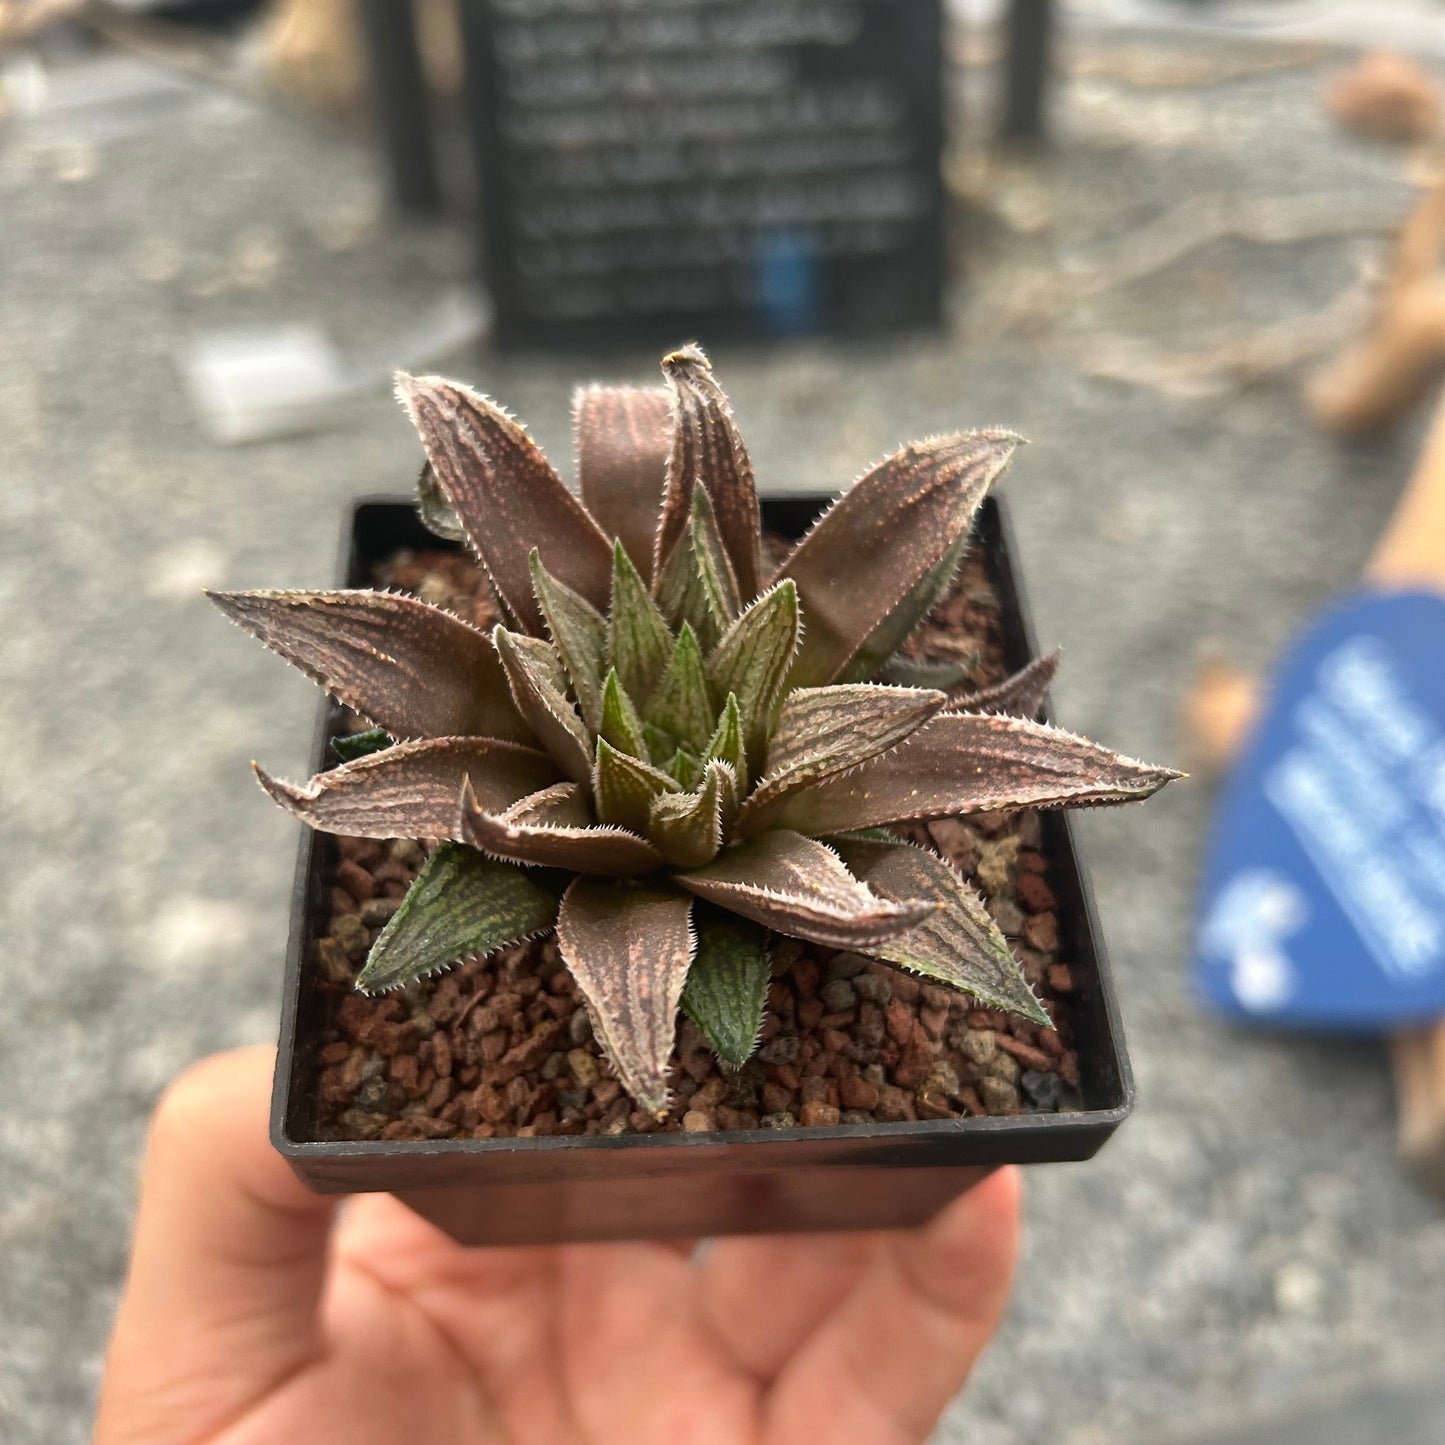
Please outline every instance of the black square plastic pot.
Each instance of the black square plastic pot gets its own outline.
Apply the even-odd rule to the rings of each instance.
[[[1090,889],[1067,813],[1043,812],[1043,846],[1051,862],[1061,949],[1076,983],[1072,999],[1083,1108],[1075,1112],[729,1133],[341,1142],[316,1138],[316,1099],[327,998],[308,967],[313,941],[323,936],[336,854],[332,838],[305,829],[295,887],[271,1125],[272,1141],[304,1181],[322,1193],[389,1191],[455,1238],[467,1244],[514,1244],[688,1235],[900,1227],[920,1222],[1000,1165],[1077,1161],[1093,1156],[1133,1107],[1133,1085]],[[341,568],[346,585],[368,585],[373,567],[401,549],[445,546],[422,528],[408,502],[360,502],[351,515]],[[976,534],[1002,605],[1007,665],[1018,668],[1036,652],[1005,510],[991,499],[982,511]],[[800,536],[830,498],[811,495],[764,500],[764,526],[786,535]],[[328,765],[326,745],[338,713],[324,707],[312,762],[317,771]]]

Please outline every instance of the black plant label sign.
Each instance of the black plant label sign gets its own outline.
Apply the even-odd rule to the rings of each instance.
[[[940,0],[463,0],[470,84],[468,107],[479,169],[485,268],[495,297],[498,338],[515,344],[674,344],[684,334],[773,336],[823,331],[850,333],[930,323],[939,313],[942,273]]]

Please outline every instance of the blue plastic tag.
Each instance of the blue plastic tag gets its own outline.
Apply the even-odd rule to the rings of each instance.
[[[1328,609],[1288,653],[1251,746],[1224,794],[1207,858],[1196,940],[1196,969],[1205,997],[1223,1012],[1281,1026],[1370,1030],[1445,1015],[1445,600],[1432,592],[1356,596]]]

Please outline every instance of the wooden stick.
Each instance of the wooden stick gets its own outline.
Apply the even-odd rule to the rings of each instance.
[[[1406,222],[1398,242],[1392,273],[1384,291],[1377,316],[1366,335],[1329,364],[1310,384],[1308,398],[1312,416],[1323,429],[1336,434],[1362,434],[1379,430],[1402,414],[1427,390],[1432,372],[1445,360],[1445,279],[1439,272],[1445,245],[1445,181],[1428,190]]]
[[[1416,469],[1365,569],[1365,582],[1380,591],[1427,587],[1445,594],[1445,403],[1442,399]],[[1401,1031],[1391,1037],[1391,1054],[1398,1108],[1398,1147],[1400,1156],[1426,1188],[1445,1197],[1445,1018],[1431,1024]],[[1210,663],[1190,708],[1189,725],[1200,748],[1219,757],[1239,751],[1259,712],[1259,684],[1245,675],[1217,663]]]

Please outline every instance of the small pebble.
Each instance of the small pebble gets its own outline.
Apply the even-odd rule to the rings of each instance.
[[[830,979],[854,979],[868,971],[872,965],[872,960],[856,953],[848,952],[841,952],[834,955],[825,968]]]
[[[892,998],[892,987],[888,980],[876,973],[870,972],[859,975],[853,982],[853,987],[859,998],[885,1006]]]
[[[845,978],[839,977],[830,981],[822,988],[820,996],[828,1013],[842,1013],[855,1007],[857,999],[854,985]]]
[[[1052,1110],[1057,1108],[1063,1092],[1062,1082],[1056,1073],[1030,1070],[1022,1073],[1019,1080],[1019,1084],[1023,1092],[1035,1106],[1041,1109]]]
[[[590,1089],[598,1082],[600,1071],[596,1057],[585,1049],[575,1048],[567,1053],[567,1065],[579,1087]]]
[[[578,1007],[572,1014],[568,1023],[568,1036],[571,1043],[576,1047],[590,1042],[593,1032],[589,1016],[585,1008]]]
[[[961,1046],[961,1051],[966,1059],[980,1068],[986,1068],[992,1061],[998,1052],[995,1033],[991,1030],[983,1029],[973,1029],[964,1034]]]
[[[803,1103],[799,1117],[801,1124],[804,1128],[819,1127],[834,1127],[840,1122],[840,1112],[837,1106],[822,1101],[813,1100]]]
[[[797,1059],[800,1043],[797,1034],[779,1034],[762,1047],[756,1056],[763,1064],[775,1066],[791,1064]]]
[[[1003,1113],[1018,1109],[1020,1105],[1019,1095],[1013,1084],[995,1076],[987,1076],[980,1082],[980,1090],[985,1107],[990,1114]]]
[[[361,903],[358,910],[358,915],[362,923],[370,927],[383,927],[395,913],[399,905],[399,900],[386,897],[373,897]]]

